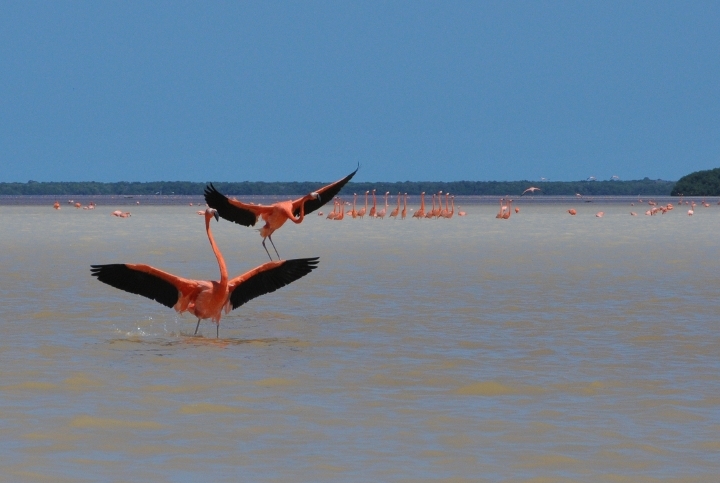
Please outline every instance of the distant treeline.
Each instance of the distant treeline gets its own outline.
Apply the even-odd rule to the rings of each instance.
[[[678,180],[671,193],[674,196],[720,196],[720,168],[715,168],[717,169],[698,171],[687,175]]]
[[[389,192],[394,193],[401,192],[415,195],[422,192],[431,193],[441,191],[459,195],[518,195],[531,186],[536,186],[542,189],[534,196],[551,195],[572,195],[617,196],[626,195],[669,196],[675,185],[675,181],[653,180],[646,178],[642,180],[624,181],[578,181],[572,182],[490,181],[420,182],[350,182],[342,189],[341,194],[363,193],[374,189],[379,193]],[[188,195],[202,195],[207,183],[189,182],[118,182],[112,183],[90,182],[42,182],[30,181],[26,183],[0,183],[0,195]],[[214,182],[215,187],[223,193],[230,195],[294,195],[308,193],[322,186],[328,182]]]

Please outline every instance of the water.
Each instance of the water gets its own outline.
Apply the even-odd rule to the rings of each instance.
[[[495,205],[463,203],[468,216],[443,220],[346,220],[337,223],[310,214],[302,225],[286,224],[273,239],[284,258],[321,256],[319,269],[292,285],[250,302],[222,319],[218,341],[211,322],[201,324],[202,337],[191,337],[196,321],[149,300],[105,286],[90,277],[89,264],[129,262],[146,263],[189,278],[215,279],[219,273],[195,206],[136,206],[128,219],[111,217],[112,206],[89,211],[43,206],[0,206],[0,297],[3,302],[3,336],[0,340],[0,459],[3,481],[590,481],[716,481],[720,472],[720,303],[717,296],[720,207],[697,207],[692,218],[682,208],[661,216],[643,216],[646,205],[630,207],[628,202],[583,204],[573,200],[542,204],[520,199],[520,214],[497,221]],[[267,260],[257,231],[222,221],[211,226],[233,276]],[[565,212],[572,206],[580,212],[573,218]]]

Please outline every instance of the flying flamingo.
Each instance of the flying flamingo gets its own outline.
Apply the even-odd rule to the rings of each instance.
[[[407,213],[407,193],[404,193],[404,207],[401,213],[401,219],[405,220]]]
[[[399,192],[397,196],[397,205],[395,209],[393,210],[389,216],[395,218],[396,220],[400,210],[400,203],[401,193]]]
[[[426,192],[422,192],[421,195],[421,203],[420,207],[413,215],[414,218],[416,218],[420,219],[424,217],[425,199],[424,201],[425,193]]]
[[[521,195],[522,196],[529,191],[532,194],[534,194],[535,190],[536,191],[542,190],[540,188],[536,187],[529,187],[529,188],[523,191]]]
[[[365,204],[364,208],[360,209],[356,215],[362,219],[363,219],[365,214],[367,213],[368,203],[368,197],[369,191],[366,191],[365,196]]]
[[[376,213],[376,217],[381,219],[385,219],[384,218],[387,212],[388,204],[388,196],[390,192],[388,190],[385,195],[385,205],[383,209]]]
[[[298,199],[279,202],[269,205],[251,204],[228,198],[215,189],[212,183],[205,188],[205,199],[208,206],[215,209],[222,218],[246,226],[254,226],[261,216],[266,223],[259,231],[263,239],[262,245],[271,260],[272,260],[264,241],[269,238],[279,260],[280,256],[270,236],[285,223],[288,219],[297,224],[301,224],[306,213],[310,213],[318,209],[328,201],[334,198],[344,185],[352,178],[359,168],[353,172],[344,178],[321,188]]]
[[[374,188],[372,191],[373,205],[370,210],[369,215],[372,219],[373,218],[376,216],[376,193],[375,195],[376,190]]]
[[[232,310],[259,296],[272,292],[301,278],[317,267],[319,258],[311,258],[273,261],[268,262],[232,279],[228,279],[226,264],[210,230],[210,220],[214,217],[219,220],[218,213],[213,209],[206,209],[205,214],[206,232],[220,269],[220,281],[207,281],[182,278],[145,264],[121,264],[91,265],[91,274],[100,281],[121,290],[143,296],[175,309],[178,313],[189,312],[198,318],[195,335],[202,319],[210,319],[217,324],[216,337],[219,337],[219,325],[223,310],[227,313]]]

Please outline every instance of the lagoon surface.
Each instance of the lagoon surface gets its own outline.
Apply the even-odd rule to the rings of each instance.
[[[691,218],[685,206],[663,215],[645,216],[646,204],[601,200],[588,205],[572,199],[541,203],[519,198],[520,213],[497,221],[497,204],[463,202],[467,216],[438,220],[327,220],[312,213],[300,226],[288,222],[273,238],[285,258],[320,256],[319,269],[288,287],[250,302],[222,318],[219,341],[211,321],[200,324],[201,337],[192,337],[196,318],[100,283],[90,276],[90,264],[146,263],[188,278],[217,279],[219,273],[196,206],[134,206],[126,220],[109,215],[116,207],[106,203],[93,210],[39,206],[0,206],[0,293],[3,335],[0,339],[0,464],[3,481],[439,481],[716,482],[720,473],[720,206],[698,207]],[[232,277],[268,260],[257,231],[222,220],[211,225]]]

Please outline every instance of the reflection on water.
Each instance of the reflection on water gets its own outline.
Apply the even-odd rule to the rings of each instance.
[[[202,322],[199,336],[193,336],[196,320],[143,298],[97,283],[89,274],[90,263],[144,262],[190,278],[218,278],[218,270],[195,206],[137,206],[129,219],[110,217],[108,209],[54,211],[50,206],[0,206],[0,258],[4,329],[0,345],[0,464],[8,481],[96,481],[100,480],[219,481],[715,481],[720,471],[720,337],[717,289],[720,207],[697,208],[692,218],[679,209],[665,215],[631,217],[629,203],[536,203],[520,200],[521,213],[496,221],[494,205],[463,203],[468,216],[449,220],[371,220],[334,222],[310,215],[301,226],[286,224],[273,239],[284,257],[321,256],[318,270],[292,285],[251,302],[223,318],[217,340],[213,323]],[[257,232],[222,221],[212,226],[232,276],[266,261]],[[575,206],[578,216],[565,213]]]

